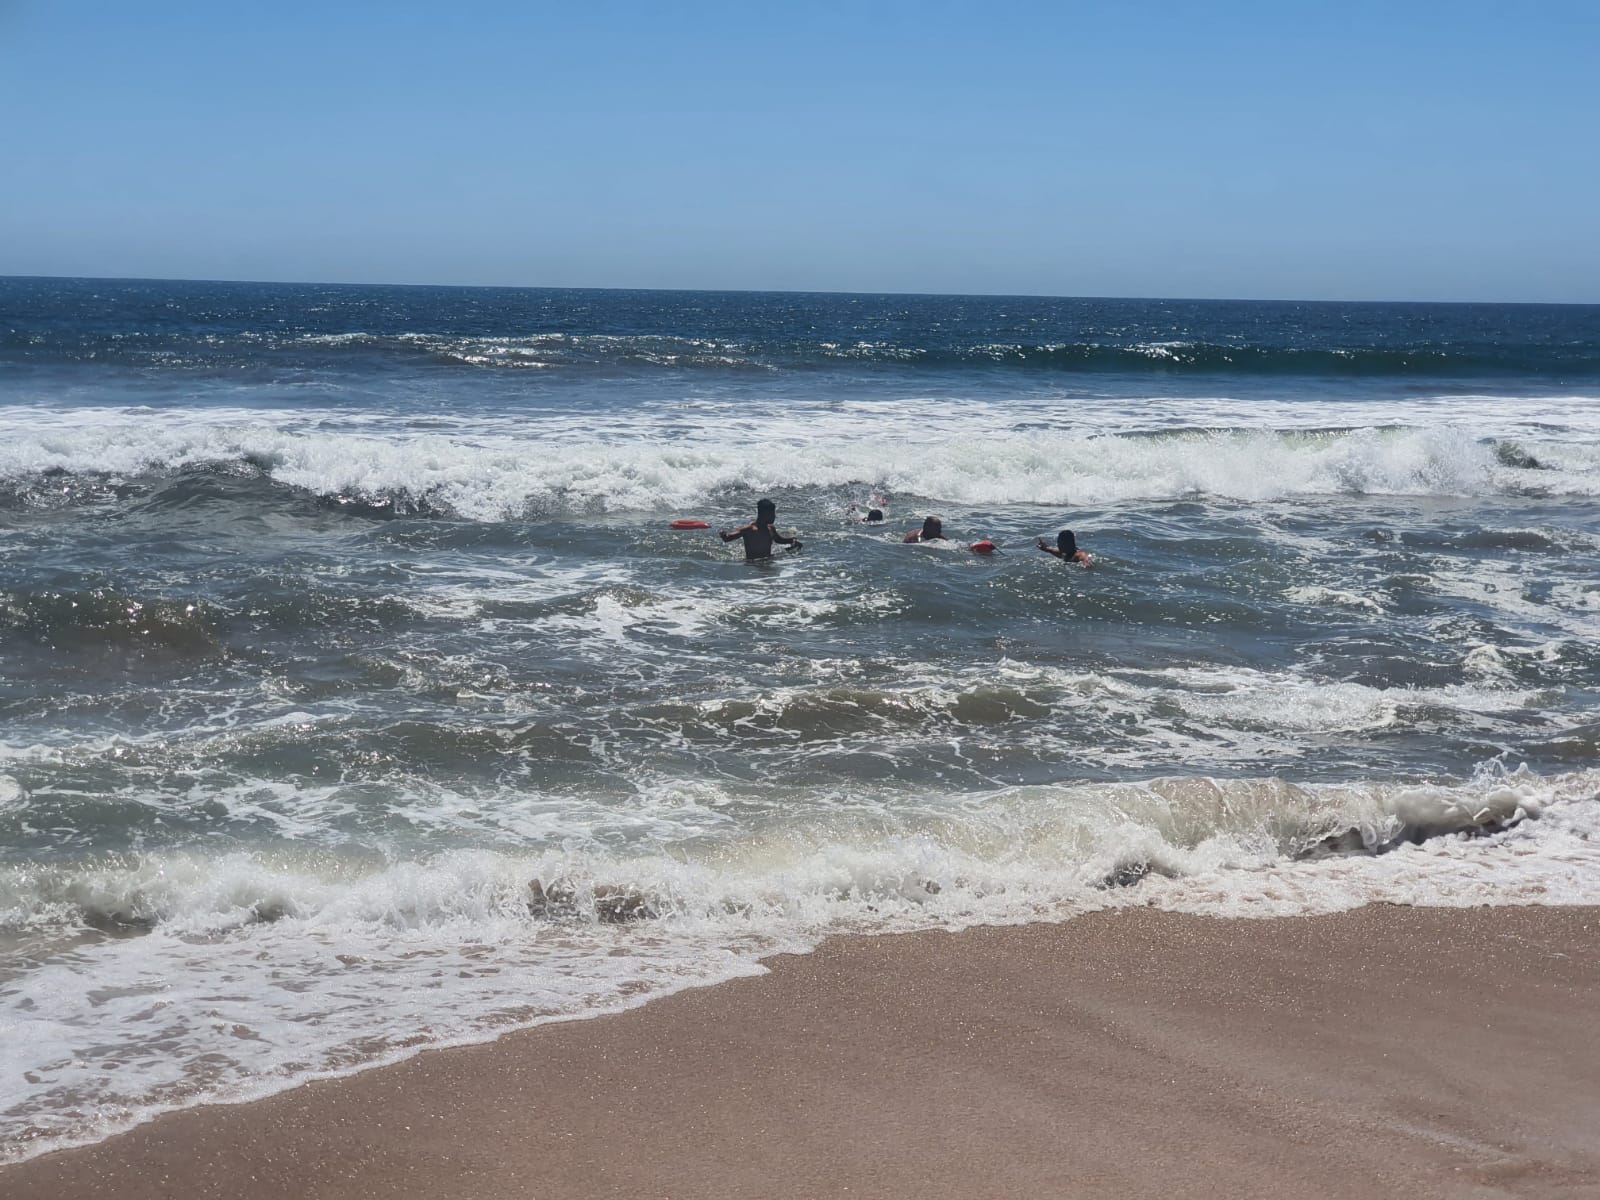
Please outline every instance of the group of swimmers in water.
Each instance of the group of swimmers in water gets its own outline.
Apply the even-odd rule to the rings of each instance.
[[[718,531],[724,544],[742,539],[747,560],[771,557],[775,543],[798,551],[803,545],[798,538],[782,536],[775,529],[776,505],[772,499],[758,500],[756,519],[738,529]],[[1061,529],[1053,546],[1043,539],[1038,540],[1037,549],[1088,570],[1094,565],[1091,556],[1077,546],[1074,531]],[[903,543],[929,543],[949,540],[943,532],[942,521],[938,516],[926,516],[920,528],[907,531]],[[865,524],[882,524],[886,519],[882,507],[870,507],[863,516],[855,516],[860,510],[852,504],[849,510],[855,520]],[[974,549],[985,547],[989,553],[996,547],[986,541],[975,544]]]

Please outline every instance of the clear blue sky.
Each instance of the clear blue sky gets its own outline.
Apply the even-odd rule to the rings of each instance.
[[[1600,301],[1600,4],[1594,0],[1107,3],[678,2],[279,3],[0,0],[0,273],[489,284],[1315,298]]]

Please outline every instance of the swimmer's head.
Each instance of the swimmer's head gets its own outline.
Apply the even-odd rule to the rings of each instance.
[[[939,517],[930,515],[925,518],[922,528],[921,535],[923,539],[942,538],[942,522]]]
[[[882,522],[884,519],[884,515],[881,509],[877,508],[871,508],[864,518],[866,522]]]
[[[1058,550],[1064,555],[1069,557],[1077,553],[1078,549],[1073,531],[1065,529],[1059,531],[1056,540]]]
[[[769,524],[775,521],[776,508],[775,501],[764,498],[757,502],[757,523]]]

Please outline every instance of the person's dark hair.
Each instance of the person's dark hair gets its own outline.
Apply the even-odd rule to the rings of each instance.
[[[763,498],[757,502],[757,523],[771,523],[775,520],[776,506],[774,500]]]
[[[1063,529],[1057,535],[1057,547],[1063,555],[1070,557],[1078,552],[1074,531]]]
[[[865,519],[868,522],[880,522],[884,520],[884,515],[881,509],[873,508],[867,512]]]
[[[939,517],[930,515],[925,518],[922,529],[922,538],[942,538],[942,522]]]

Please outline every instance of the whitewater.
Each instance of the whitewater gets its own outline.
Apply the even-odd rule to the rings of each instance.
[[[0,279],[0,1157],[99,1139],[172,1107],[249,1097],[543,1021],[589,1017],[742,974],[829,937],[1045,920],[1127,905],[1255,919],[1388,904],[1600,904],[1600,325],[1595,309],[524,291]],[[763,496],[806,547],[751,566],[714,535],[751,518]],[[1067,527],[1097,559],[1094,571],[1071,570],[1033,547]],[[955,538],[948,553],[900,540],[931,512]]]

